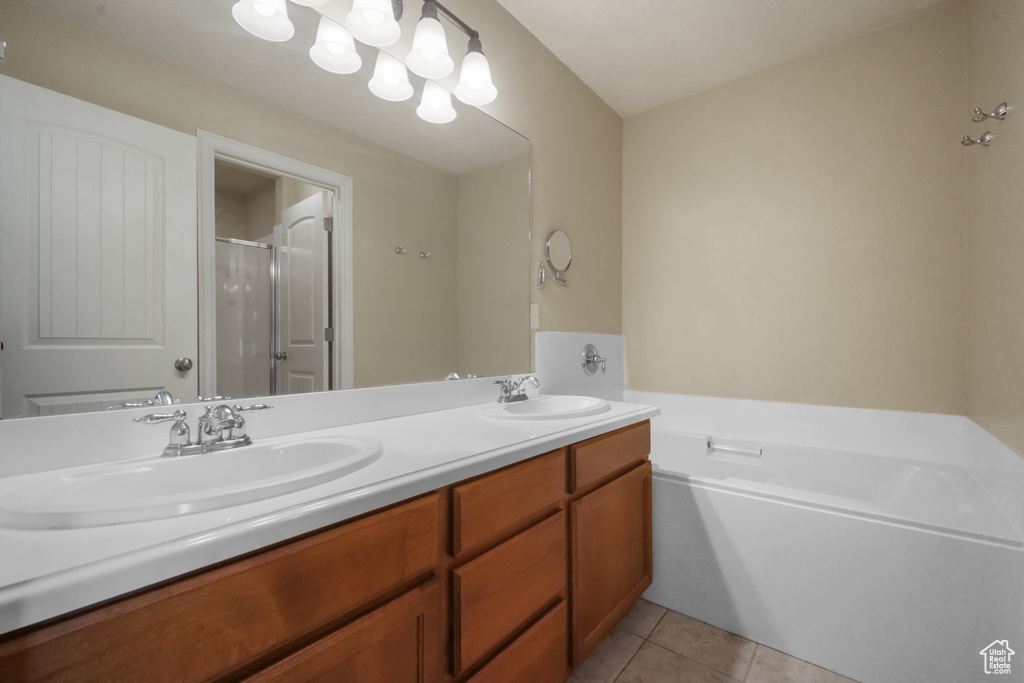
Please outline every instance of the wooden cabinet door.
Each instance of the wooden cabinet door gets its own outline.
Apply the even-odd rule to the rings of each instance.
[[[574,667],[591,655],[652,581],[651,492],[651,463],[645,463],[593,492],[570,504],[571,546],[572,660]]]
[[[276,681],[295,683],[322,681],[326,683],[431,683],[437,680],[440,673],[440,592],[437,581],[432,581],[408,592],[350,624],[328,635],[247,679],[249,683]]]

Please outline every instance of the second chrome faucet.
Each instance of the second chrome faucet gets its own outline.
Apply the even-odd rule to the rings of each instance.
[[[540,383],[538,379],[533,375],[527,375],[514,380],[510,377],[499,380],[495,380],[492,384],[500,385],[498,403],[505,403],[523,401],[528,399],[524,385],[528,383],[539,389]]]

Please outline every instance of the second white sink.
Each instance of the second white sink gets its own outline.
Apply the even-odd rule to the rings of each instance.
[[[367,466],[381,457],[383,445],[378,440],[347,438],[316,438],[303,440],[263,444],[176,458],[156,458],[108,463],[27,475],[25,486],[12,491],[0,498],[0,526],[27,529],[75,528],[152,520],[227,507],[296,491],[341,477]]]
[[[566,419],[594,415],[608,410],[610,406],[606,400],[599,398],[580,396],[540,395],[523,401],[507,403],[494,403],[481,408],[481,414],[491,418],[510,420],[533,420]]]

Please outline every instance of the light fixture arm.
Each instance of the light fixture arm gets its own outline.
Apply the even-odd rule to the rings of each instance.
[[[450,10],[435,0],[424,0],[425,5],[433,5],[436,9],[437,13],[441,14],[446,17],[449,21],[463,32],[470,38],[471,42],[476,41],[479,45],[479,33],[473,29]],[[424,11],[427,11],[425,6]]]

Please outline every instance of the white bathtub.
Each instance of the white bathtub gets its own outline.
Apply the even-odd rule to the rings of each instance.
[[[715,444],[762,453],[758,456],[707,448],[709,437],[656,428],[653,434],[655,574],[647,599],[861,681],[931,682],[986,680],[980,651],[995,640],[1005,640],[1020,653],[1011,680],[1024,680],[1024,552],[1020,536],[964,466],[713,438]]]

